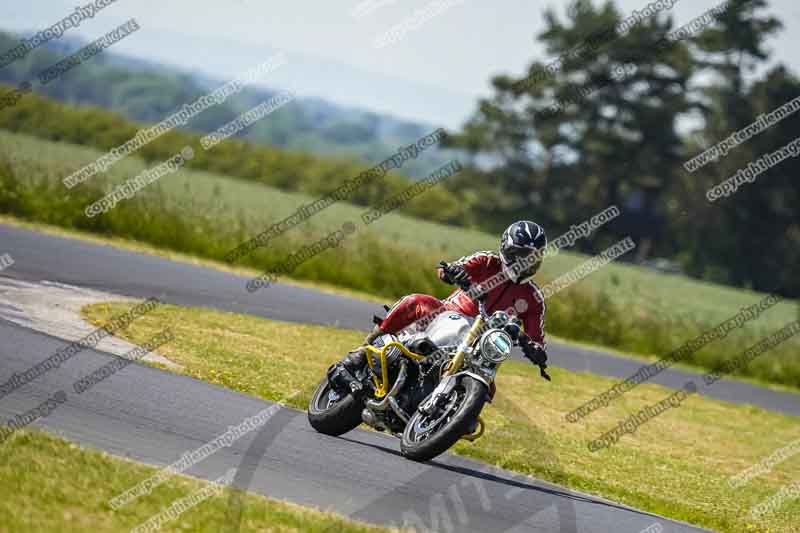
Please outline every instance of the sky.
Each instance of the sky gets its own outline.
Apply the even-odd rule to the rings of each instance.
[[[111,51],[173,65],[227,81],[266,60],[276,50],[285,50],[289,63],[268,76],[265,86],[294,89],[299,95],[320,97],[342,105],[367,109],[430,124],[457,127],[474,111],[478,97],[491,95],[489,79],[499,73],[522,74],[532,59],[548,59],[535,37],[544,27],[542,12],[550,6],[563,15],[567,2],[508,0],[293,0],[289,1],[225,0],[118,0],[67,34],[94,40],[133,16],[142,29],[112,47]],[[22,2],[4,2],[0,7],[0,28],[14,31],[43,30],[74,11],[76,5],[84,5],[91,0],[28,0]],[[800,2],[796,0],[770,0],[769,12],[781,20],[785,28],[768,45],[774,62],[782,62],[800,74]],[[670,11],[679,26],[718,4],[720,0],[679,0]],[[397,42],[377,46],[388,30],[405,22],[408,30]],[[645,0],[616,0],[622,14],[645,7]],[[406,22],[425,9],[431,16],[417,16],[415,28]]]

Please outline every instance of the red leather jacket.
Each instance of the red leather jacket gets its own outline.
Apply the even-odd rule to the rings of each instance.
[[[504,278],[504,282],[490,290],[485,301],[487,311],[491,312],[502,310],[521,319],[525,333],[534,341],[545,348],[544,329],[544,317],[546,309],[543,293],[535,283],[531,282],[516,284]],[[499,274],[502,270],[501,260],[497,254],[490,252],[479,252],[450,263],[462,266],[469,276],[473,284],[483,282]],[[470,316],[478,316],[478,304],[460,289],[456,289],[445,301],[446,305]]]

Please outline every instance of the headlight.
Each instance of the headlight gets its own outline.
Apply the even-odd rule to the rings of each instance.
[[[500,330],[491,330],[484,335],[480,343],[480,357],[490,363],[499,364],[510,356],[513,344],[511,338],[504,332]]]

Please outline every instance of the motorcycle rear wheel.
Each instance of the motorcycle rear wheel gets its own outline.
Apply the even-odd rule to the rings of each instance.
[[[449,403],[441,411],[429,417],[418,411],[414,413],[406,426],[401,439],[401,451],[402,455],[415,461],[427,461],[448,450],[463,436],[470,433],[487,399],[487,389],[485,385],[469,376],[463,376],[451,395]]]
[[[334,399],[337,394],[333,391],[327,378],[324,378],[320,383],[310,400],[308,410],[308,419],[312,427],[319,432],[327,435],[338,436],[353,430],[361,424],[362,420],[361,414],[363,407],[362,402],[349,393],[345,396]]]

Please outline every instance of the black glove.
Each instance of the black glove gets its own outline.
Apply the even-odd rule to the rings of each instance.
[[[527,358],[534,364],[546,367],[546,363],[548,359],[546,352],[543,347],[526,337],[520,339],[520,346],[526,358]]]
[[[540,368],[540,373],[541,377],[551,382],[551,378],[546,371],[547,366],[546,362],[548,358],[544,348],[537,343],[534,342],[526,335],[521,337],[519,343],[525,357]]]
[[[471,281],[468,274],[462,266],[458,265],[450,265],[443,261],[440,261],[439,266],[443,270],[442,280],[447,283],[453,285],[458,285],[462,290],[467,291],[471,285]]]

